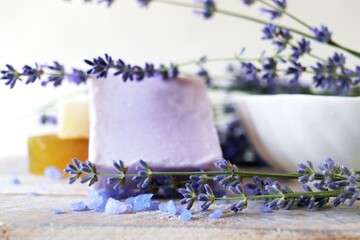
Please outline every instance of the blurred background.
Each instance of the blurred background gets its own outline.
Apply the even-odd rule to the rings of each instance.
[[[90,59],[108,53],[115,58],[121,58],[130,63],[142,65],[146,61],[157,63],[174,63],[197,59],[202,56],[215,57],[231,57],[243,47],[247,48],[244,57],[258,57],[263,50],[273,51],[271,43],[261,40],[261,25],[230,17],[218,15],[209,20],[205,20],[190,9],[167,5],[155,2],[147,8],[143,8],[134,0],[116,0],[112,7],[108,8],[105,4],[85,3],[81,0],[66,1],[62,0],[0,0],[0,69],[4,69],[6,64],[11,64],[20,69],[25,64],[41,64],[50,63],[55,60],[65,65],[70,70],[74,67],[86,70],[83,59]],[[27,153],[26,138],[44,129],[38,129],[38,115],[34,115],[40,107],[61,96],[80,91],[84,91],[84,87],[65,86],[60,88],[17,85],[12,91],[1,83],[0,90],[0,158],[26,157]],[[289,11],[317,27],[325,23],[333,33],[333,38],[344,45],[356,49],[360,49],[360,29],[357,25],[360,21],[360,0],[354,0],[288,0]],[[218,7],[268,19],[266,16],[261,16],[258,4],[248,8],[239,0],[218,1]],[[317,54],[326,57],[333,53],[332,49],[315,44]],[[227,64],[211,64],[211,71],[222,75]],[[280,23],[302,29],[297,24],[283,16]],[[350,65],[355,65],[355,60],[349,56]]]

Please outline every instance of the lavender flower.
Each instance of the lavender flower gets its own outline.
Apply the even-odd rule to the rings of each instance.
[[[234,211],[235,212],[241,211],[247,207],[247,198],[245,194],[244,190],[240,184],[237,184],[235,187],[231,186],[229,188],[230,191],[240,199],[235,203],[230,206],[230,210]]]
[[[27,65],[26,64],[23,68],[22,76],[23,75],[27,77],[26,84],[33,83],[38,79],[40,80],[41,76],[44,72],[43,71],[38,65],[39,64],[35,63],[35,68],[33,68]]]
[[[56,61],[54,61],[54,65],[51,65],[45,66],[49,69],[53,70],[54,73],[51,73],[48,78],[48,81],[46,82],[50,82],[53,83],[54,87],[60,86],[61,85],[64,78],[65,74],[64,66],[60,64]]]
[[[356,66],[356,68],[353,74],[354,74],[355,78],[354,83],[353,81],[353,85],[355,85],[355,86],[359,84],[360,82],[360,66]]]
[[[267,179],[263,181],[257,176],[256,175],[253,179],[253,183],[248,183],[243,186],[244,189],[247,195],[251,196],[266,195],[270,193],[266,190],[266,186],[272,184],[272,181],[269,179]]]
[[[236,173],[238,170],[238,168],[234,165],[233,165],[228,161],[224,159],[222,159],[214,163],[215,167],[216,167],[222,170],[228,174],[222,174],[218,175],[213,178],[214,181],[218,181],[219,183],[225,187],[233,186],[239,183],[240,182],[240,178],[239,177]],[[229,174],[227,173],[231,173],[232,174]]]
[[[197,191],[198,192],[203,192],[204,190],[204,185],[207,184],[210,178],[205,174],[201,175],[190,175],[189,178],[192,182],[191,183],[192,187],[194,187]]]
[[[257,80],[257,76],[258,70],[255,65],[249,62],[242,62],[241,65],[241,70],[244,75],[246,79],[246,80],[251,81],[255,81]]]
[[[42,125],[50,124],[54,125],[58,125],[57,124],[58,121],[56,116],[49,115],[43,114],[41,115],[39,120]]]
[[[73,162],[73,166],[72,164],[68,164],[67,167],[64,171],[66,173],[71,175],[71,177],[69,179],[69,183],[71,184],[75,182],[80,176],[82,172],[82,162],[81,162],[75,158],[73,158],[72,160]]]
[[[285,0],[272,0],[276,6],[282,9],[285,9],[287,6],[287,1]]]
[[[195,10],[195,13],[202,15],[205,19],[208,19],[212,17],[216,11],[216,6],[214,1],[212,0],[196,0],[197,3],[202,5],[203,7],[203,9],[201,10]]]
[[[295,61],[291,61],[292,65],[293,66],[288,67],[288,69],[286,71],[286,75],[291,75],[294,77],[291,79],[291,83],[296,83],[298,82],[300,77],[305,69],[304,68],[300,63]]]
[[[244,4],[248,6],[252,5],[256,0],[242,0],[243,4]]]
[[[282,13],[280,11],[271,9],[262,8],[260,9],[263,14],[268,14],[272,20],[277,18],[281,17]]]
[[[116,1],[114,0],[98,0],[97,3],[103,3],[107,4],[107,7],[109,7]],[[93,2],[93,0],[84,0],[84,2]]]
[[[271,19],[275,19],[281,17],[283,12],[285,9],[287,5],[287,4],[286,0],[272,0],[276,7],[275,7],[271,9],[262,8],[260,9],[262,13],[267,14],[269,14]]]
[[[152,0],[137,0],[140,5],[144,7],[148,6],[151,1]]]
[[[316,174],[312,163],[311,161],[307,161],[307,165],[300,163],[298,164],[299,168],[297,169],[297,173],[302,174],[302,176],[298,178],[299,182],[300,182],[304,184],[308,182],[308,181],[312,182],[315,178]]]
[[[208,209],[215,201],[215,197],[213,191],[209,185],[207,183],[205,186],[206,193],[200,193],[198,196],[198,200],[204,202],[201,206],[201,210],[204,211]]]
[[[107,54],[105,54],[105,59],[104,59],[101,57],[93,58],[93,60],[92,61],[88,60],[84,60],[86,64],[90,65],[92,68],[86,72],[88,73],[86,74],[95,74],[96,76],[96,78],[106,78],[109,70],[113,65],[114,63],[111,57]],[[123,66],[119,67],[122,69]]]
[[[323,87],[327,86],[327,83],[329,79],[328,76],[327,71],[327,67],[322,63],[317,61],[316,66],[311,66],[312,69],[315,73],[313,77],[313,83],[314,83],[316,87]]]
[[[276,37],[277,33],[277,29],[275,25],[271,23],[267,23],[263,29],[262,28],[263,35],[262,39],[272,39]]]
[[[293,60],[297,60],[300,56],[302,56],[306,53],[310,52],[310,41],[307,40],[303,38],[298,42],[297,46],[293,46],[292,49],[293,53],[292,54],[292,58]]]
[[[331,34],[332,34],[326,26],[322,25],[321,24],[320,28],[312,28],[311,30],[314,34],[315,39],[321,42],[326,43],[330,41],[331,41]]]
[[[97,173],[96,169],[96,165],[89,161],[89,160],[85,162],[87,163],[82,164],[81,169],[82,173],[86,174],[85,175],[81,180],[81,183],[86,183],[87,181],[89,186],[90,186],[94,184],[94,183],[98,181]]]
[[[208,72],[205,68],[201,67],[199,71],[198,70],[197,75],[203,78],[204,79],[207,86],[211,86],[212,83],[212,79]]]
[[[146,62],[144,70],[145,74],[147,77],[151,77],[155,76],[156,71],[154,65],[155,64],[147,63]]]
[[[344,55],[340,53],[334,53],[334,55],[333,56],[328,58],[328,61],[330,65],[333,65],[337,67],[343,67],[345,65],[346,59]]]
[[[115,177],[111,177],[107,178],[107,184],[111,184],[110,185],[114,184],[113,189],[117,189],[124,185],[125,181],[125,176],[128,169],[123,162],[124,161],[119,160],[118,162],[114,160],[113,161],[113,165],[117,172],[117,176]]]
[[[187,188],[180,188],[179,190],[179,194],[180,192],[183,196],[183,200],[182,198],[180,202],[182,204],[187,204],[186,209],[192,209],[190,208],[194,205],[193,204],[197,198],[197,195],[194,189],[191,185],[192,184],[186,183],[185,186]]]
[[[14,87],[17,81],[18,80],[20,79],[20,75],[15,69],[12,65],[6,64],[7,70],[3,70],[0,72],[3,76],[0,78],[3,80],[7,80],[5,84],[5,85],[9,85],[11,89]]]
[[[71,74],[67,74],[65,75],[68,80],[72,83],[76,83],[74,84],[79,85],[83,83],[86,83],[87,79],[87,77],[86,73],[82,71],[77,69],[73,69],[73,72]]]
[[[131,179],[134,181],[138,182],[137,187],[141,189],[142,189],[146,188],[149,184],[151,180],[152,176],[152,169],[147,163],[142,160],[139,160],[140,165],[138,165],[136,166],[137,176],[135,176]]]

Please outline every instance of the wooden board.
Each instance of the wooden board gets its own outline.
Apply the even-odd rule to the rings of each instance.
[[[336,208],[328,207],[321,210],[312,210],[296,209],[287,211],[283,210],[266,214],[259,212],[260,202],[251,202],[248,209],[240,213],[227,212],[223,218],[215,220],[208,217],[208,213],[195,213],[192,220],[188,222],[181,222],[178,216],[174,216],[158,211],[151,211],[118,215],[110,215],[97,211],[74,212],[69,209],[70,203],[86,199],[87,188],[83,185],[68,185],[66,181],[54,182],[43,177],[32,176],[24,172],[19,173],[18,177],[23,183],[19,185],[11,185],[7,183],[12,174],[3,171],[0,177],[0,239],[149,239],[205,239],[209,240],[230,239],[360,239],[360,206],[349,208],[343,206]],[[60,206],[65,210],[64,214],[54,215],[50,209]],[[37,192],[39,195],[32,195],[31,192]],[[5,161],[0,162],[2,166]]]

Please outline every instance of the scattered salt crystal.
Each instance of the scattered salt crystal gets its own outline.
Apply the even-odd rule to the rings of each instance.
[[[108,192],[105,190],[91,190],[88,194],[88,201],[87,206],[91,209],[93,209],[99,211],[104,211],[108,198],[110,197]]]
[[[134,197],[130,197],[126,199],[125,202],[126,203],[132,205],[134,204]]]
[[[192,214],[190,210],[184,209],[183,209],[180,215],[180,220],[183,221],[190,221],[192,216]]]
[[[209,214],[209,217],[213,219],[217,219],[221,218],[222,214],[223,214],[223,210],[221,209],[216,209],[213,213]]]
[[[271,213],[272,211],[272,209],[270,207],[266,206],[262,206],[260,210],[262,213]]]
[[[178,212],[178,207],[177,207],[175,202],[173,200],[169,200],[171,201],[168,201],[167,206],[167,212],[168,212],[173,215],[176,215]]]
[[[151,201],[151,197],[152,199],[153,194],[140,194],[134,198],[134,206],[133,210],[136,212],[137,211],[141,211],[146,209],[150,207]]]
[[[62,179],[62,173],[58,168],[51,166],[52,167],[47,167],[44,171],[44,175],[51,180],[57,181]]]
[[[151,200],[150,205],[147,209],[148,210],[159,210],[159,202],[157,201],[152,201]]]
[[[16,174],[12,174],[12,175],[9,180],[9,184],[13,185],[17,185],[21,184],[21,182],[19,178],[18,178]]]
[[[70,209],[73,211],[79,211],[86,210],[86,208],[87,208],[85,203],[82,201],[78,201],[80,202],[71,203],[70,205]]]
[[[37,192],[33,191],[29,192],[28,191],[27,195],[32,196],[38,196],[39,194]]]
[[[127,211],[130,212],[133,210],[134,206],[134,199],[136,198],[132,197],[130,197],[126,199],[125,202],[128,206],[127,207]]]
[[[63,214],[64,212],[65,211],[61,208],[53,208],[52,210],[53,214]]]
[[[167,203],[163,202],[162,201],[159,205],[159,210],[163,212],[167,212]]]
[[[127,212],[129,212],[133,211],[133,205],[127,204],[126,203],[127,207]]]
[[[112,198],[109,198],[105,207],[105,212],[109,214],[119,214],[123,213],[127,211],[128,204],[124,203]]]

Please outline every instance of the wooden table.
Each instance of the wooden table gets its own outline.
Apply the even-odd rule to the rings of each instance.
[[[74,212],[69,209],[70,203],[86,199],[87,188],[83,185],[77,184],[69,186],[65,180],[56,182],[50,180],[43,177],[33,176],[26,173],[26,163],[17,159],[0,159],[1,166],[8,166],[0,168],[0,239],[205,239],[209,240],[234,239],[360,239],[360,206],[349,208],[343,206],[336,208],[328,207],[321,210],[314,210],[296,209],[287,211],[283,210],[272,213],[264,214],[259,211],[260,202],[251,202],[248,209],[240,213],[227,213],[223,218],[215,220],[208,217],[208,213],[195,213],[191,222],[181,222],[177,216],[173,216],[159,211],[151,211],[118,215],[110,215],[97,211]],[[12,172],[17,172],[22,184],[10,186],[8,182]],[[56,207],[61,207],[65,210],[64,214],[54,215],[51,210]]]

